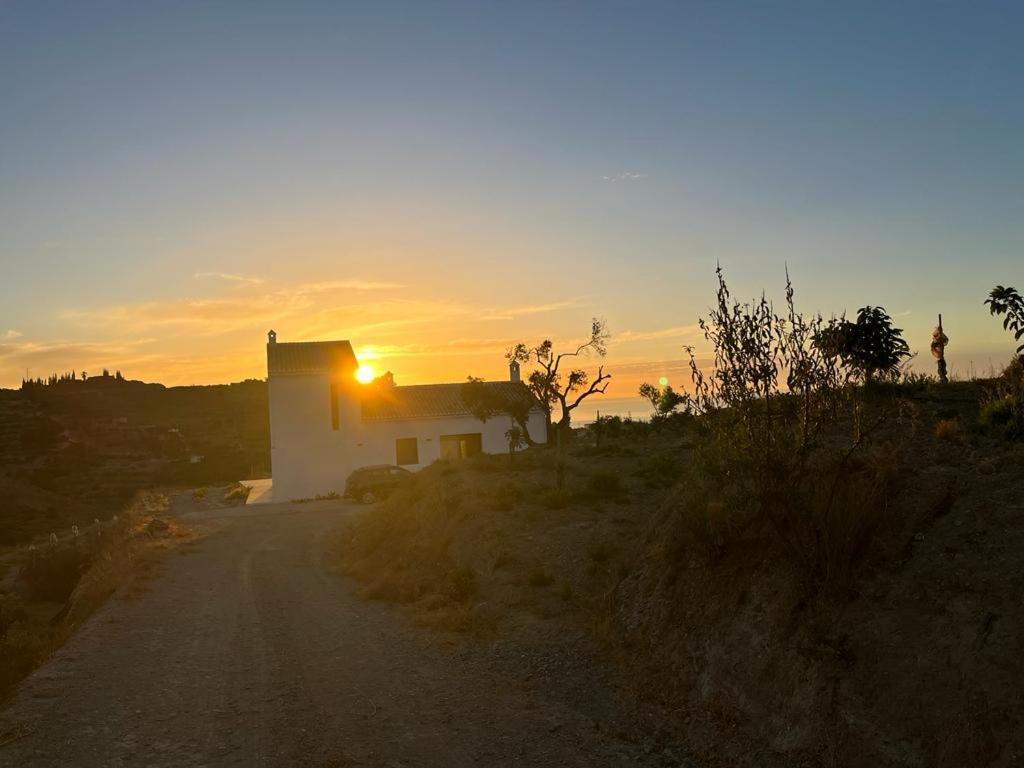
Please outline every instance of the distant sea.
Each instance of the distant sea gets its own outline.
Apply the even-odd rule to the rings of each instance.
[[[574,410],[572,422],[575,427],[595,422],[599,411],[601,416],[619,416],[623,418],[630,417],[636,420],[647,420],[651,414],[651,408],[648,402],[638,397],[610,397],[606,398],[599,395],[593,395],[585,400]]]

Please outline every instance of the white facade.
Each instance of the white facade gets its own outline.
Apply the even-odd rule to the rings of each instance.
[[[392,417],[378,413],[366,419],[363,402],[369,391],[355,379],[357,364],[346,341],[344,354],[337,354],[339,347],[332,349],[330,368],[316,371],[316,360],[303,359],[300,365],[291,366],[280,358],[309,351],[310,344],[278,344],[272,335],[268,350],[268,388],[274,501],[284,501],[343,491],[348,476],[357,468],[378,464],[397,464],[415,472],[445,455],[456,457],[474,450],[476,444],[483,453],[501,453],[509,450],[505,433],[513,423],[509,415],[500,415],[483,422],[467,413],[452,413],[452,396],[460,384],[392,388],[397,397],[423,401],[423,394],[444,394],[447,413],[431,415],[438,408],[421,407],[422,414],[404,412]],[[530,435],[535,442],[546,441],[544,413],[538,408],[531,411],[528,422]],[[312,349],[321,356],[326,347]],[[285,348],[308,347],[300,350]]]

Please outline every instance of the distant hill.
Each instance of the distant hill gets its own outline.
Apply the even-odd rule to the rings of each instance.
[[[266,381],[251,380],[225,385],[172,387],[105,376],[81,380],[61,380],[48,384],[30,383],[18,390],[0,390],[0,546],[16,544],[57,529],[111,517],[139,490],[159,485],[201,485],[269,475],[269,431]]]

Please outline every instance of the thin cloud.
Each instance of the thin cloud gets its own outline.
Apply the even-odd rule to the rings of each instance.
[[[12,340],[20,337],[23,335],[20,331],[13,329],[8,329],[3,337],[8,340]]]
[[[648,177],[650,174],[630,171],[609,175],[602,176],[602,180],[611,182],[620,181],[634,181],[643,179]]]
[[[614,343],[651,341],[677,338],[680,339],[689,337],[699,332],[699,327],[696,323],[691,325],[676,326],[648,331],[633,331],[629,330],[618,333],[613,337]]]
[[[122,333],[138,333],[145,330],[169,327],[187,327],[197,334],[207,336],[219,335],[253,327],[267,326],[294,317],[306,318],[320,309],[321,296],[332,292],[351,291],[361,292],[397,288],[399,284],[358,280],[312,282],[282,287],[271,291],[253,290],[200,299],[183,299],[107,306],[88,310],[68,309],[61,316],[86,327],[113,327]]]
[[[530,305],[515,307],[483,314],[480,320],[512,320],[521,317],[551,312],[569,308],[579,307],[580,299],[572,299],[566,301],[537,305]]]
[[[263,278],[220,272],[198,272],[192,276],[196,279],[214,278],[222,280],[250,285],[257,285],[266,282]]]

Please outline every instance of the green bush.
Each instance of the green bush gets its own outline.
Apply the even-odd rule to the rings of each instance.
[[[1011,440],[1024,440],[1024,360],[1015,357],[996,381],[994,388],[987,401],[983,402],[979,414],[979,422],[982,426]]]
[[[1000,433],[1007,438],[1015,440],[1024,439],[1024,404],[1016,397],[1010,395],[984,402],[979,415],[979,422],[983,426]]]

